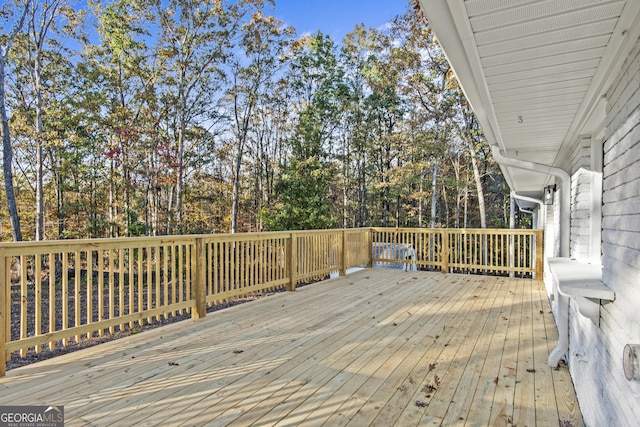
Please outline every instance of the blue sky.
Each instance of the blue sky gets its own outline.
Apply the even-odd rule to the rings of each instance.
[[[319,29],[325,34],[330,35],[335,42],[340,43],[344,36],[353,30],[356,24],[363,23],[366,27],[377,28],[385,24],[395,16],[404,13],[407,7],[408,0],[275,0],[276,4],[275,10],[267,9],[269,13],[283,21],[287,25],[295,27],[299,35],[306,33],[316,33]]]

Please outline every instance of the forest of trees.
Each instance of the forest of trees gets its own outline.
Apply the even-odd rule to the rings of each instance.
[[[2,121],[4,185],[0,195],[0,241],[82,238],[371,226],[452,227],[504,227],[508,222],[508,190],[501,173],[491,158],[479,126],[426,20],[411,3],[382,30],[357,26],[341,42],[321,33],[301,35],[266,13],[269,0],[89,0],[82,9],[71,0],[6,0],[0,10],[0,102]]]

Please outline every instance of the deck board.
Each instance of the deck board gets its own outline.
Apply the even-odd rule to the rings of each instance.
[[[567,366],[554,371],[546,365],[546,357],[558,338],[542,282],[517,279],[377,269],[370,269],[209,314],[204,319],[181,322],[10,371],[0,381],[0,399],[4,405],[64,405],[67,426],[172,425],[243,425],[268,426],[325,425],[510,425],[583,425]]]
[[[517,281],[512,280],[500,287],[500,292],[490,316],[495,317],[494,330],[488,329],[486,338],[489,344],[480,376],[472,401],[468,406],[467,420],[471,420],[476,425],[488,425],[491,419],[491,414],[500,378],[501,361],[504,349],[508,323],[508,317],[511,313],[513,296]]]

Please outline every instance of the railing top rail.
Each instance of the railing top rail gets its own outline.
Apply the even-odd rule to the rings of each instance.
[[[16,249],[20,254],[20,249],[28,248],[35,249],[34,253],[62,252],[69,249],[71,251],[80,250],[113,249],[123,247],[155,247],[174,244],[190,244],[196,239],[216,240],[220,239],[229,240],[247,240],[288,237],[292,234],[298,235],[321,234],[329,234],[343,231],[340,229],[331,229],[328,230],[276,231],[272,232],[203,234],[185,235],[169,235],[150,237],[131,237],[109,238],[62,240],[28,241],[0,243],[0,248],[5,249],[7,254],[11,254]],[[366,227],[359,229],[352,229],[360,231],[368,230]]]
[[[22,255],[27,248],[30,254],[39,254],[82,251],[103,250],[125,248],[158,247],[172,245],[191,244],[197,239],[202,239],[208,242],[217,241],[241,241],[280,238],[284,238],[293,235],[298,236],[321,235],[345,232],[349,234],[365,231],[384,232],[412,232],[437,233],[446,232],[452,234],[491,234],[514,235],[534,235],[542,230],[522,229],[440,228],[417,228],[367,227],[363,228],[313,230],[278,231],[273,232],[205,234],[191,235],[146,237],[111,238],[64,240],[30,241],[0,243],[0,247],[7,256]]]
[[[445,230],[452,234],[492,234],[515,235],[534,235],[543,230],[531,229],[503,229],[489,228],[485,229],[479,228],[450,228]]]
[[[420,232],[444,232],[460,234],[535,234],[542,231],[542,229],[517,229],[495,228],[419,228],[401,227],[397,228],[389,227],[371,227],[371,230],[378,232],[382,231],[413,232],[419,231]]]

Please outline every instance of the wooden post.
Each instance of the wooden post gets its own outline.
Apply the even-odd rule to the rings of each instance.
[[[544,265],[543,252],[544,247],[543,242],[543,229],[535,230],[534,242],[535,246],[535,279],[539,280],[543,280],[543,269]]]
[[[516,263],[515,235],[510,233],[509,238],[509,266],[510,270],[509,275],[510,278],[515,278],[515,272],[514,268],[516,267],[515,261]],[[510,214],[509,229],[515,229],[515,207],[516,203],[512,193],[511,192],[510,203]]]
[[[296,281],[297,259],[297,245],[295,233],[291,232],[289,239],[289,244],[287,247],[287,254],[289,281],[287,285],[287,291],[296,291]]]
[[[0,376],[5,376],[6,372],[6,363],[7,359],[6,348],[6,328],[7,322],[10,322],[10,313],[6,312],[8,306],[7,295],[9,294],[10,286],[10,280],[7,284],[7,263],[5,259],[5,250],[0,247]]]
[[[367,268],[372,268],[373,262],[373,235],[374,231],[373,228],[369,228],[367,232],[367,243],[368,247],[367,260]]]
[[[342,229],[342,243],[340,248],[341,252],[340,254],[341,262],[341,267],[339,273],[340,276],[346,276],[347,264],[347,240],[346,229]]]
[[[441,241],[441,249],[442,273],[448,273],[449,267],[449,255],[450,251],[449,244],[449,236],[448,229],[441,229],[442,238]]]
[[[192,315],[194,319],[204,318],[206,314],[206,259],[204,247],[204,243],[202,238],[195,238],[195,256],[192,254],[193,263],[195,263],[195,267],[192,263],[192,268],[194,272],[193,291],[193,298],[195,299],[194,310]]]

